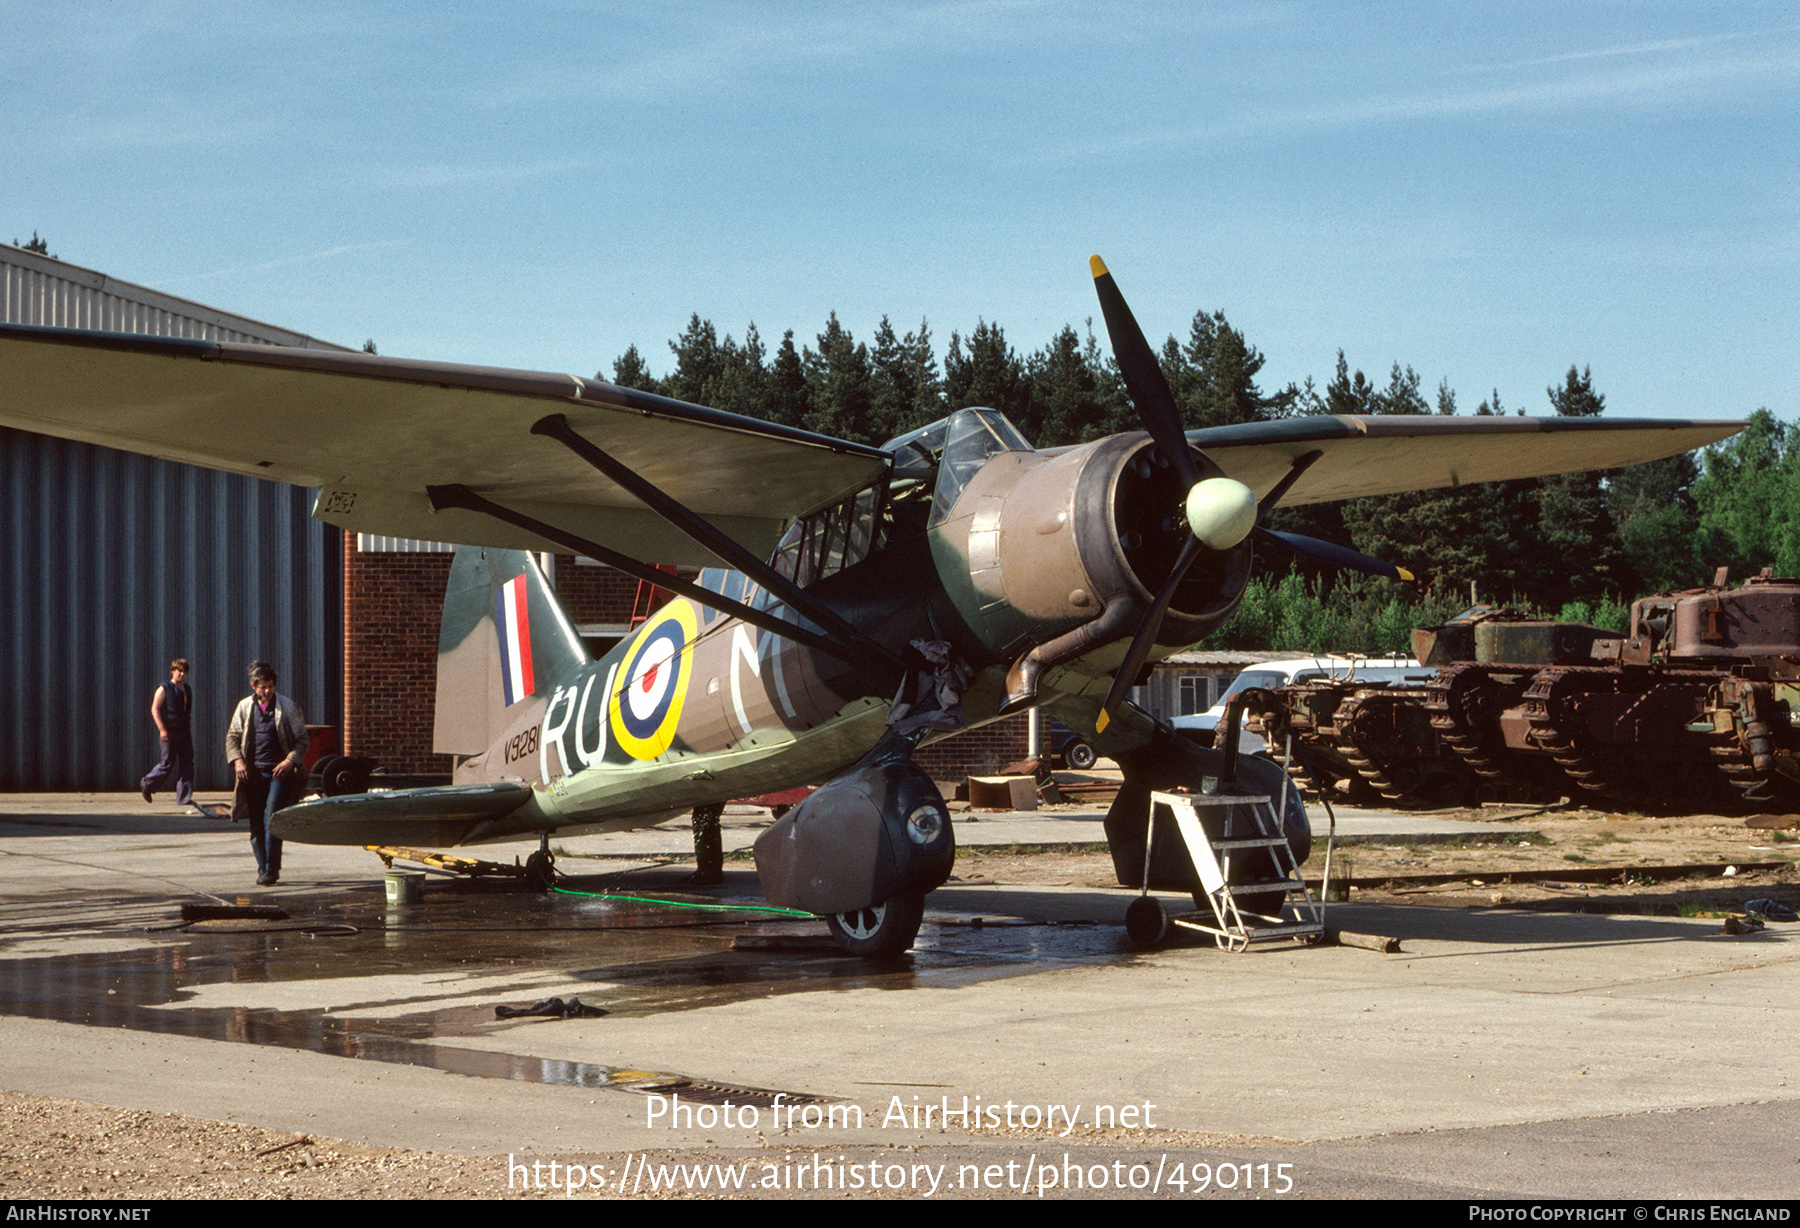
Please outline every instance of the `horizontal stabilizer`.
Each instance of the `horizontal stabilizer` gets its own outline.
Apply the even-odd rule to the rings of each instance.
[[[474,785],[425,788],[314,799],[280,811],[272,822],[272,835],[304,843],[339,845],[400,844],[445,848],[459,844],[479,824],[504,818],[530,800],[531,788],[520,782],[509,781]]]

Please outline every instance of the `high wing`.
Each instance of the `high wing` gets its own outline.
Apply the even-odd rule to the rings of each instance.
[[[1261,498],[1274,488],[1300,458],[1315,452],[1322,454],[1298,477],[1280,501],[1285,506],[1630,465],[1695,449],[1721,440],[1744,428],[1746,422],[1660,419],[1539,418],[1492,416],[1458,417],[1383,415],[1379,416],[1317,416],[1186,431],[1186,437]]]
[[[315,515],[347,530],[519,549],[567,548],[531,531],[474,511],[434,506],[426,487],[463,486],[508,508],[636,558],[704,566],[718,561],[710,552],[563,447],[530,433],[535,421],[559,411],[576,432],[756,554],[766,556],[784,525],[880,477],[889,459],[876,449],[571,375],[406,360],[361,354],[0,324],[0,424],[320,489]],[[1318,453],[1280,500],[1291,505],[1631,464],[1711,444],[1742,428],[1740,421],[1394,416],[1300,418],[1193,430],[1185,435],[1261,498],[1287,476],[1296,460]]]
[[[716,565],[713,555],[562,446],[530,433],[538,419],[560,412],[571,428],[757,554],[767,556],[784,525],[880,478],[889,461],[879,450],[576,376],[396,359],[365,354],[0,324],[0,425],[321,489],[314,515],[347,530],[515,549],[559,549],[555,543],[477,512],[433,508],[426,487],[459,485],[514,510],[640,559],[696,565]]]

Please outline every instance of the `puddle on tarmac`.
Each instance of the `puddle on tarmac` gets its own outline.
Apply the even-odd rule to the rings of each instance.
[[[496,1021],[494,1005],[526,1006],[551,996],[575,996],[616,1016],[643,1016],[799,992],[956,986],[1057,968],[1130,959],[1117,926],[937,924],[929,914],[914,953],[897,962],[874,964],[829,949],[732,951],[732,939],[743,934],[822,934],[822,925],[743,911],[695,911],[664,904],[537,894],[479,884],[432,882],[421,904],[390,909],[379,887],[258,896],[289,909],[288,922],[240,922],[155,935],[149,945],[126,951],[0,959],[0,1013],[82,1024],[294,1048],[341,1056],[425,1066],[467,1075],[592,1087],[614,1085],[639,1072],[433,1043],[447,1037],[487,1036],[543,1021]],[[139,897],[107,901],[133,924],[87,928],[86,933],[142,934],[141,918],[160,903],[163,918],[178,918],[178,902]],[[710,904],[748,899],[743,892],[717,899],[633,883],[629,893]]]

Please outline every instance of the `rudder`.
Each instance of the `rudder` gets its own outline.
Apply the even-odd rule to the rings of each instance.
[[[533,556],[527,552],[458,546],[447,585],[440,629],[433,748],[438,753],[473,755],[486,750],[517,717],[507,711],[515,705],[546,696],[592,659]]]

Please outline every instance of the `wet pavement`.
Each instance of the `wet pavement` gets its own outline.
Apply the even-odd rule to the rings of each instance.
[[[1126,891],[956,883],[933,894],[918,948],[905,960],[874,966],[831,949],[820,923],[760,913],[754,874],[737,862],[721,886],[697,891],[656,857],[686,847],[682,829],[566,841],[565,887],[594,894],[535,895],[504,883],[428,879],[422,902],[390,906],[372,854],[290,844],[281,887],[257,891],[245,839],[225,823],[120,797],[0,800],[0,1082],[6,1089],[270,1125],[377,1144],[466,1153],[617,1156],[648,1148],[868,1152],[920,1147],[1001,1157],[1080,1144],[1138,1157],[1175,1154],[1291,1164],[1297,1193],[1791,1196],[1800,1191],[1785,1025],[1800,1003],[1795,944],[1786,930],[1724,939],[1713,921],[1339,905],[1334,924],[1403,938],[1402,955],[1281,945],[1232,956],[1196,944],[1139,954],[1121,930]],[[969,1132],[920,1119],[919,1106],[1017,1106],[1019,1128]],[[754,1129],[653,1117],[676,1094],[690,1103],[765,1107]],[[1086,843],[1018,837],[1032,825],[1081,822],[1042,814],[958,825],[963,843]],[[279,903],[289,918],[180,923],[181,903]],[[496,1005],[525,1006],[573,996],[607,1013],[595,1019],[495,1019]],[[779,1109],[808,1103],[862,1113],[774,1127]],[[1084,1127],[1065,1135],[1022,1116],[1059,1107]],[[533,845],[463,850],[509,863]],[[727,830],[753,834],[760,817],[741,813]]]

